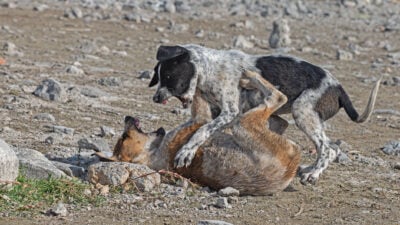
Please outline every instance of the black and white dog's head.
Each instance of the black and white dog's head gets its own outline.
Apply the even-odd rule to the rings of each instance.
[[[160,46],[157,52],[157,58],[158,62],[154,69],[154,75],[149,85],[149,88],[159,83],[157,91],[153,97],[153,102],[166,104],[167,100],[171,97],[177,97],[181,101],[184,108],[188,107],[192,101],[194,92],[190,90],[191,82],[195,76],[195,66],[190,60],[190,52],[186,48],[179,46]]]

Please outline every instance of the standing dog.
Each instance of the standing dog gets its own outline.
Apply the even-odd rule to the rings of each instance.
[[[300,148],[291,141],[282,136],[271,131],[264,125],[272,113],[287,102],[286,97],[258,74],[253,72],[245,72],[245,76],[250,79],[249,83],[244,83],[260,90],[265,96],[270,95],[259,106],[234,119],[228,126],[231,130],[231,134],[217,131],[198,148],[195,156],[190,166],[181,168],[174,168],[174,157],[178,151],[189,139],[209,118],[208,112],[201,110],[209,104],[202,99],[200,95],[196,95],[193,104],[196,113],[191,121],[167,133],[161,128],[151,133],[144,133],[140,128],[139,121],[132,117],[125,117],[125,131],[115,146],[112,158],[104,158],[113,161],[124,161],[145,164],[154,170],[166,169],[176,172],[187,178],[215,189],[220,189],[226,187],[232,187],[238,189],[242,195],[264,195],[284,190],[296,174],[300,160]]]
[[[157,53],[158,62],[155,68],[155,73],[149,85],[150,87],[159,83],[158,88],[153,100],[158,103],[165,103],[170,97],[174,96],[181,100],[183,107],[188,107],[195,95],[195,90],[198,89],[202,97],[208,102],[215,119],[199,128],[187,144],[182,147],[175,159],[175,166],[180,167],[190,165],[198,147],[202,144],[216,131],[233,120],[240,112],[244,112],[258,105],[264,97],[258,90],[245,90],[238,85],[243,70],[249,70],[258,72],[288,97],[288,102],[271,116],[269,121],[271,126],[280,128],[275,130],[280,133],[284,131],[288,125],[286,121],[277,115],[281,114],[292,113],[296,124],[311,140],[315,144],[318,154],[317,160],[313,165],[303,168],[300,172],[302,184],[310,183],[315,184],[321,174],[336,157],[341,150],[337,148],[332,148],[330,139],[325,135],[323,122],[335,115],[342,106],[351,120],[360,123],[366,121],[372,113],[380,82],[378,81],[372,91],[366,109],[362,115],[358,114],[340,83],[326,70],[302,60],[286,56],[258,56],[246,54],[240,51],[232,50],[217,50],[195,45],[185,45],[181,46],[160,46]]]

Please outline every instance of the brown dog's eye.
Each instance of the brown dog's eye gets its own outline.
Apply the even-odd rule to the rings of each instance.
[[[122,139],[125,139],[129,137],[128,133],[126,132],[125,131],[122,135]]]

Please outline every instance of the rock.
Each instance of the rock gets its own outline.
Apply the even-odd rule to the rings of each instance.
[[[80,93],[85,96],[93,98],[98,98],[103,96],[107,96],[108,95],[104,92],[98,89],[93,87],[85,86],[80,89]]]
[[[197,225],[234,225],[232,224],[224,221],[216,220],[201,220],[199,221],[198,221]]]
[[[66,17],[72,19],[77,18],[79,19],[83,17],[83,14],[80,8],[76,7],[72,7],[72,8],[65,10],[64,15]]]
[[[394,140],[390,141],[386,144],[385,145],[382,149],[382,150],[385,154],[390,155],[400,156],[400,141],[399,141]]]
[[[101,126],[100,129],[101,131],[100,136],[103,137],[111,137],[115,136],[115,132],[112,128],[105,126]]]
[[[66,174],[60,170],[49,160],[41,153],[35,150],[24,148],[16,148],[14,149],[19,160],[20,166],[21,168],[20,173],[30,179],[46,179],[50,176],[56,178],[66,177]]]
[[[390,18],[389,18],[385,25],[385,30],[388,31],[396,31],[400,30],[400,17],[398,13],[396,13]]]
[[[278,48],[287,47],[291,44],[290,33],[290,28],[286,19],[278,19],[280,20],[275,20],[273,23],[273,30],[269,38],[269,43],[271,48]]]
[[[101,162],[91,165],[88,169],[89,173],[88,175],[89,181],[95,184],[99,183],[102,185],[109,185],[116,186],[121,185],[129,181],[134,183],[139,190],[144,191],[149,191],[160,184],[160,175],[146,166],[144,165],[120,162]]]
[[[394,169],[400,170],[400,162],[396,162],[393,166]]]
[[[1,2],[1,7],[13,9],[17,7],[16,3],[12,2],[3,2],[2,4]]]
[[[45,100],[52,101],[61,101],[63,92],[63,90],[60,84],[56,81],[53,79],[49,78],[47,79],[42,81],[42,84],[38,86],[34,92],[32,93],[36,96],[41,98]]]
[[[228,203],[233,204],[235,204],[239,202],[239,198],[236,196],[229,196],[228,199]]]
[[[51,161],[53,164],[55,166],[60,170],[64,172],[67,175],[73,177],[83,178],[86,173],[85,174],[85,169],[82,167],[69,164],[61,162],[55,161]]]
[[[34,114],[33,119],[41,121],[55,122],[55,119],[53,115],[48,113],[40,113],[35,115]]]
[[[389,53],[388,56],[389,58],[394,59],[400,59],[400,52],[395,52],[393,53]]]
[[[110,187],[107,185],[103,186],[102,186],[99,191],[100,195],[107,196],[109,193]]]
[[[382,82],[383,85],[390,86],[400,86],[400,77],[393,77],[391,78],[388,79],[390,80],[386,80]]]
[[[343,50],[338,49],[337,52],[336,56],[337,60],[343,60],[348,61],[353,60],[353,54],[350,52]]]
[[[197,30],[195,33],[195,37],[199,38],[203,38],[205,34],[204,30],[200,29],[201,30]]]
[[[65,69],[66,73],[76,75],[84,75],[84,71],[81,69],[73,65],[72,65],[70,66],[69,66]]]
[[[61,203],[59,203],[55,206],[50,209],[46,212],[46,215],[51,216],[60,216],[64,217],[67,216],[68,212],[64,204],[60,202]]]
[[[108,47],[103,45],[103,47],[102,45],[99,49],[99,53],[102,55],[109,55],[111,51],[110,50]]]
[[[285,14],[292,17],[297,18],[301,17],[299,15],[299,13],[298,8],[296,2],[292,1],[289,2],[287,7],[285,7]]]
[[[179,13],[183,13],[192,11],[192,7],[189,5],[187,1],[180,0],[176,0],[175,3],[176,11]]]
[[[3,181],[15,181],[18,175],[19,163],[19,161],[15,152],[9,147],[7,143],[0,139],[0,180]]]
[[[107,185],[118,186],[126,183],[127,182],[130,175],[129,171],[126,169],[124,164],[120,163],[99,162],[101,163],[92,164],[88,169],[88,178],[90,182],[96,184],[98,183],[102,185]]]
[[[55,125],[53,126],[49,126],[49,127],[52,131],[53,132],[61,134],[73,135],[74,134],[74,130],[73,128],[69,128],[64,126]]]
[[[174,13],[176,12],[176,8],[174,3],[175,2],[171,0],[167,0],[165,3],[165,11],[169,13]]]
[[[45,4],[39,4],[41,5],[34,6],[33,9],[35,11],[41,12],[49,8],[49,6]]]
[[[151,72],[147,70],[143,70],[145,71],[140,71],[139,74],[138,78],[141,79],[150,79],[151,77]]]
[[[141,15],[135,12],[133,12],[131,13],[125,14],[124,17],[125,20],[134,22],[139,23],[141,22]]]
[[[182,33],[188,31],[190,27],[189,24],[176,24],[176,23],[172,21],[171,20],[168,28],[172,31],[172,32],[176,34],[178,33]]]
[[[80,149],[86,149],[93,150],[97,152],[105,152],[110,151],[110,148],[107,141],[103,139],[99,138],[92,138],[94,139],[88,138],[83,138],[78,141],[78,145]]]
[[[231,187],[227,187],[223,189],[221,189],[218,191],[218,195],[219,195],[223,197],[235,196],[239,196],[240,193],[239,190],[235,189]]]
[[[232,208],[232,206],[228,203],[228,199],[225,197],[220,197],[222,198],[218,198],[215,205],[218,208]]]
[[[5,55],[11,56],[22,57],[24,54],[20,51],[19,51],[14,43],[10,42],[6,42],[3,47],[3,48]]]
[[[105,77],[100,79],[99,78],[98,82],[100,85],[107,86],[120,86],[121,84],[121,79],[118,77]]]
[[[129,168],[130,172],[130,181],[134,183],[135,185],[139,190],[147,192],[150,191],[157,186],[159,186],[161,182],[160,174],[157,173],[153,170],[144,165],[135,164],[131,164],[131,167]],[[144,176],[142,175],[147,175],[145,174],[152,174],[150,175]]]
[[[233,42],[233,46],[236,48],[242,48],[246,49],[248,48],[252,48],[254,47],[254,43],[251,43],[253,42],[247,40],[243,35],[239,35],[235,37]]]

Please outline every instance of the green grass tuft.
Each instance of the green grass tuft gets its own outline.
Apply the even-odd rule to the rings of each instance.
[[[84,193],[85,189],[91,189],[90,185],[84,183],[77,179],[55,178],[50,177],[47,179],[29,179],[20,175],[17,179],[16,183],[12,185],[0,185],[0,212],[10,212],[29,211],[38,212],[42,210],[47,210],[52,205],[58,202],[62,202],[68,204],[74,204],[78,206],[90,205],[99,205],[104,199],[103,197],[96,195],[85,195]]]

